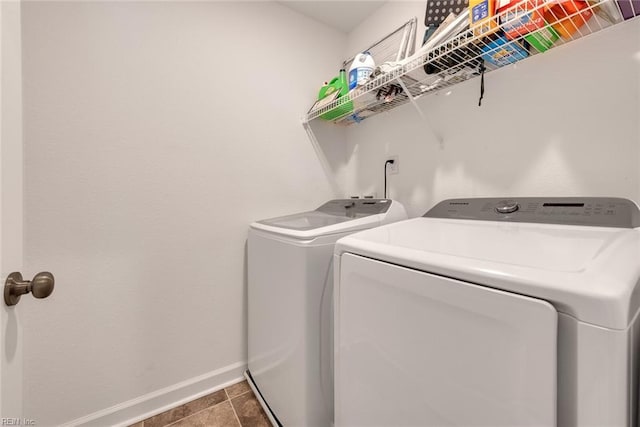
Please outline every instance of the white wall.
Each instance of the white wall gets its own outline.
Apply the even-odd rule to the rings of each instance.
[[[45,269],[56,275],[56,290],[48,300],[25,299],[25,414],[44,426],[66,422],[198,376],[214,378],[206,384],[237,378],[246,359],[246,326],[245,239],[248,224],[254,220],[309,209],[334,195],[332,170],[325,170],[299,122],[325,79],[333,74],[341,60],[346,36],[276,4],[264,2],[25,2],[23,6],[26,208],[26,276]],[[344,140],[323,141],[323,150],[335,168],[344,156]]]
[[[346,171],[346,193],[351,194],[377,193],[383,195],[383,165],[388,155],[400,155],[400,173],[389,178],[390,196],[403,202],[412,216],[421,215],[440,200],[453,197],[490,196],[591,196],[602,195],[625,197],[640,202],[640,124],[640,19],[618,26],[486,75],[486,92],[482,107],[478,107],[479,80],[468,81],[453,88],[451,95],[431,95],[422,97],[418,102],[430,123],[425,123],[410,104],[350,127],[347,132],[349,162]],[[413,16],[417,16],[420,23],[418,37],[422,41],[425,2],[389,2],[349,34],[347,53],[356,51]],[[444,138],[441,146],[433,136],[430,126]]]
[[[23,173],[22,130],[22,83],[21,60],[20,4],[16,1],[0,1],[0,285],[4,285],[7,275],[13,272],[22,270],[23,254]],[[22,363],[21,306],[8,307],[1,301],[0,318],[0,417],[12,418],[21,416],[22,411]]]

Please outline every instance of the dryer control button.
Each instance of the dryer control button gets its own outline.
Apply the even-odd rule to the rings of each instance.
[[[518,210],[520,208],[519,207],[518,203],[514,200],[504,200],[499,202],[496,206],[496,212],[500,213],[501,214],[507,214],[512,213]]]

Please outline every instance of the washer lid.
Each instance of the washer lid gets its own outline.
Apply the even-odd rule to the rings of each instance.
[[[640,278],[640,229],[505,222],[423,217],[388,225],[354,234],[339,240],[336,246],[336,254],[349,252],[412,268],[487,286],[547,300],[560,311],[587,322],[610,328],[625,329],[640,307],[640,292],[636,292]]]
[[[327,202],[315,210],[259,221],[250,225],[253,228],[302,239],[314,238],[319,236],[359,230],[378,225],[381,221],[384,215],[389,209],[393,202],[388,199],[335,199]]]

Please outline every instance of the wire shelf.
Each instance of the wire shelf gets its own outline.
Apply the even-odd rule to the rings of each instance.
[[[342,125],[357,123],[381,112],[388,111],[424,95],[437,92],[480,75],[482,66],[486,73],[568,43],[623,21],[623,15],[617,0],[597,0],[586,2],[569,0],[561,3],[556,0],[526,0],[496,15],[495,26],[483,34],[477,34],[477,27],[466,29],[449,39],[427,50],[422,49],[403,61],[384,63],[380,72],[363,85],[322,107],[311,110],[304,119],[308,122],[316,119],[335,108],[341,108],[347,112],[329,121]],[[520,27],[513,27],[525,16],[534,17],[538,14],[539,27],[527,32]],[[639,2],[635,0],[626,0],[636,16],[640,14]],[[503,37],[508,31],[511,39]],[[577,4],[583,8],[572,7]]]
[[[376,63],[383,63],[387,61],[399,61],[405,59],[414,54],[417,28],[417,18],[414,17],[393,31],[383,38],[377,41],[365,49],[360,52],[369,52]],[[356,55],[355,55],[344,61],[341,67],[346,70],[354,60]]]

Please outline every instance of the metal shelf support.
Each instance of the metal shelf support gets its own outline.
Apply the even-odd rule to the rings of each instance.
[[[411,93],[406,85],[401,78],[396,79],[396,80],[403,90],[416,110],[421,119],[421,121],[427,129],[434,137],[439,144],[441,149],[444,147],[444,142],[442,137],[439,132],[437,132],[433,126],[416,101],[416,99]]]

